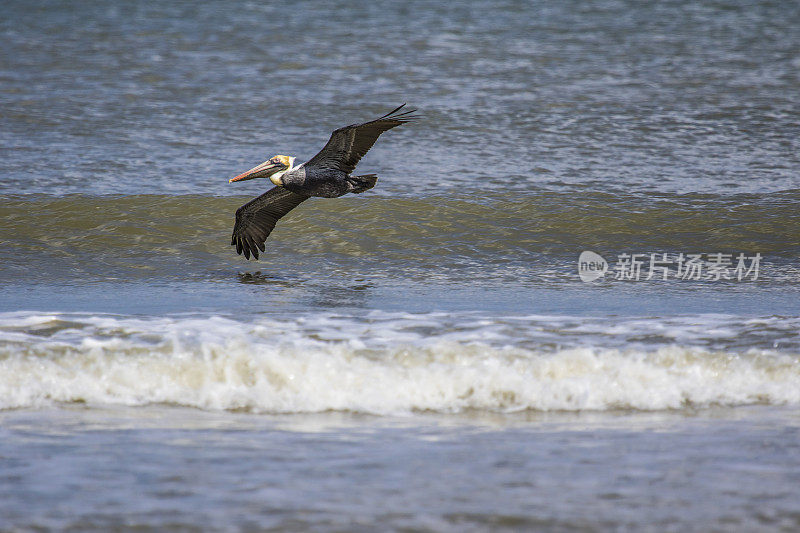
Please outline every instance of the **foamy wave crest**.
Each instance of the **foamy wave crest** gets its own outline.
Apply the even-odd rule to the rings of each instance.
[[[131,317],[24,314],[5,314],[0,321],[0,409],[32,407],[58,402],[137,405],[164,403],[207,409],[283,413],[343,410],[377,414],[397,414],[420,410],[455,412],[467,409],[514,410],[544,410],[675,409],[690,406],[754,404],[800,404],[800,356],[753,348],[741,353],[688,346],[662,345],[651,350],[582,346],[546,350],[478,339],[477,330],[498,337],[498,325],[487,319],[476,320],[472,331],[436,334],[437,316],[396,316],[389,320],[349,317],[297,317],[289,321],[263,319],[247,322],[221,317],[166,317],[139,319]]]

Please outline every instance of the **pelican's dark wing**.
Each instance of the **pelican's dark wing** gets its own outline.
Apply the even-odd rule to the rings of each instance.
[[[239,208],[236,212],[236,219],[233,231],[231,245],[235,245],[238,255],[243,253],[248,260],[251,254],[258,260],[260,250],[265,251],[264,243],[279,219],[308,198],[308,196],[297,194],[289,191],[282,187],[275,187]]]
[[[334,131],[324,148],[304,165],[308,167],[314,167],[340,170],[348,174],[352,173],[360,160],[374,144],[381,134],[390,129],[417,118],[412,114],[415,110],[398,113],[406,105],[404,104],[389,113],[373,121],[343,127]]]

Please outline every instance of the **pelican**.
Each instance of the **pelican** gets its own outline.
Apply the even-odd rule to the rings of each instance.
[[[236,247],[237,254],[243,254],[248,259],[252,256],[258,260],[259,251],[265,252],[265,242],[278,220],[301,203],[311,197],[335,198],[348,193],[360,194],[374,187],[378,178],[376,174],[351,175],[360,160],[374,144],[381,134],[395,127],[416,119],[415,110],[400,112],[406,104],[399,107],[377,119],[359,124],[350,125],[335,130],[322,150],[307,162],[295,166],[295,156],[277,155],[249,170],[230,179],[229,183],[267,177],[276,186],[239,208],[236,212],[231,244]]]

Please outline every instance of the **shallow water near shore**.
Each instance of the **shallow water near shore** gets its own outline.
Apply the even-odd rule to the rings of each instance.
[[[0,23],[0,471],[0,530],[475,530],[793,530],[800,527],[800,265],[800,92],[800,10],[790,2],[526,4],[495,0],[461,5],[383,2],[339,6],[244,2],[190,4],[10,2]],[[235,209],[268,187],[258,180],[228,185],[227,179],[277,153],[310,159],[336,127],[381,115],[405,101],[424,118],[384,134],[357,169],[380,175],[377,186],[363,195],[309,200],[278,224],[259,262],[246,262],[229,245]],[[577,257],[586,250],[608,261],[605,276],[582,282]]]
[[[456,415],[421,413],[414,417],[375,417],[346,413],[275,415],[209,412],[154,406],[147,409],[75,405],[48,411],[6,411],[0,414],[0,454],[17,456],[17,446],[24,442],[27,458],[7,461],[3,471],[15,483],[3,485],[0,511],[7,520],[42,528],[70,527],[83,530],[152,529],[367,530],[377,528],[423,530],[590,530],[627,529],[708,530],[723,526],[741,530],[792,529],[797,520],[794,488],[800,475],[797,459],[800,417],[797,409],[762,407],[705,409],[702,413],[685,411],[578,413],[525,412],[512,415],[473,410]]]

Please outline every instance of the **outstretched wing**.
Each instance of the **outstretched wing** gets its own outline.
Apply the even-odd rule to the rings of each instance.
[[[274,228],[278,220],[309,197],[291,192],[282,187],[275,187],[239,208],[236,212],[236,219],[233,231],[231,245],[235,245],[237,254],[243,253],[248,260],[251,254],[258,260],[260,250],[265,251],[264,243],[268,236]]]
[[[389,113],[373,121],[343,127],[334,131],[324,148],[304,165],[308,167],[315,166],[321,168],[340,170],[348,174],[352,173],[360,160],[374,144],[381,134],[390,129],[415,119],[414,110],[397,113],[406,105],[404,104]]]

